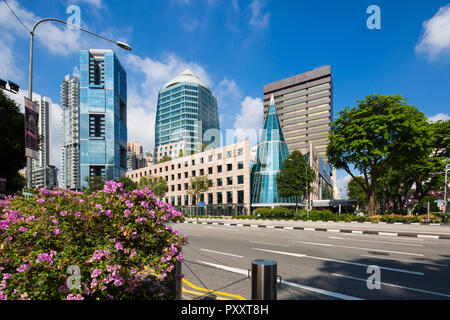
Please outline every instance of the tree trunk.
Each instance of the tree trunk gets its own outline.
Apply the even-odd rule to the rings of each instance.
[[[295,211],[296,217],[298,214],[298,196],[295,196],[296,202]]]
[[[372,216],[374,215],[375,203],[375,190],[374,186],[370,186],[368,197],[369,198],[368,205],[368,216]]]

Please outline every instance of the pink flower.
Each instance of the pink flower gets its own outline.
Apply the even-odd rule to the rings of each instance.
[[[77,212],[74,213],[74,216],[79,217],[81,216],[81,213],[77,211]]]
[[[35,215],[31,216],[27,218],[27,222],[31,222],[35,220],[35,216],[33,216]]]
[[[131,269],[131,274],[135,274],[137,271],[138,270],[133,267],[131,267],[130,271]]]
[[[60,229],[59,228],[55,228],[54,230],[54,234],[57,235],[61,234]]]
[[[78,294],[75,296],[72,294],[70,294],[66,296],[66,300],[84,300],[84,297],[80,294]]]
[[[68,212],[66,211],[61,211],[60,214],[62,216],[66,216]]]
[[[119,242],[118,241],[115,245],[116,250],[123,250],[122,244]]]
[[[22,265],[16,269],[19,273],[22,273],[28,270],[29,270],[29,264],[24,264]]]
[[[42,204],[43,203],[45,202],[45,199],[39,199],[35,201],[37,201],[37,202]]]
[[[28,228],[24,227],[20,227],[18,230],[18,231],[23,232],[29,231],[28,230]]]
[[[128,218],[131,213],[131,211],[127,209],[125,210],[124,211],[124,217],[127,218]]]
[[[99,269],[96,269],[92,272],[91,277],[91,278],[95,278],[103,272]]]
[[[106,210],[105,213],[105,215],[109,217],[110,218],[112,218],[111,210]]]

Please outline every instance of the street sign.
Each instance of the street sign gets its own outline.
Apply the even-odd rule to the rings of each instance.
[[[441,207],[440,205],[440,210],[444,211],[445,210],[445,206],[443,204]]]
[[[199,202],[198,205],[200,207],[205,207],[206,205],[206,203],[204,202]]]
[[[38,159],[39,157],[38,150],[39,152],[39,142],[38,137],[39,133],[38,129],[39,109],[38,104],[29,99],[25,97],[25,156],[34,159]]]

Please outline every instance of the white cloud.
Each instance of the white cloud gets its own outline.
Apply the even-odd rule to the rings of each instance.
[[[416,52],[420,54],[425,54],[429,56],[430,60],[434,60],[439,55],[444,52],[449,53],[450,51],[450,4],[440,8],[438,12],[429,20],[425,21],[423,24],[423,34],[419,42],[415,48]]]
[[[271,13],[269,12],[264,13],[263,10],[263,6],[260,0],[255,0],[250,4],[251,16],[249,22],[252,26],[258,29],[264,29],[268,27],[269,26]]]
[[[251,144],[252,145],[256,143],[259,137],[260,131],[263,126],[263,103],[261,98],[254,98],[247,96],[241,103],[241,110],[236,116],[234,124],[234,135],[240,138],[240,140],[249,139]],[[227,143],[233,143],[233,141],[227,141]],[[226,139],[229,140],[228,133]]]
[[[351,179],[352,179],[351,175],[348,174],[344,176],[336,179],[336,184],[341,194],[341,199],[346,199],[348,198],[347,194],[348,188],[348,184]]]
[[[439,113],[433,116],[429,117],[429,120],[433,122],[435,121],[439,121],[441,120],[445,121],[446,120],[450,120],[450,116],[447,114],[441,113]]]
[[[186,16],[182,16],[184,17],[180,18],[180,22],[183,29],[189,32],[192,32],[197,28],[198,24],[199,24],[197,19],[195,18],[190,17]]]

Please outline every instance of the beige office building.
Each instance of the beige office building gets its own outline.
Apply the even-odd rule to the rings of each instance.
[[[268,84],[263,87],[264,111],[264,118],[267,114],[271,95],[274,95],[277,111],[281,124],[284,137],[290,151],[299,150],[304,154],[308,152],[309,146],[312,143],[318,154],[326,160],[326,150],[328,142],[328,135],[332,119],[333,101],[332,83],[331,70],[331,66],[325,66],[292,77]]]
[[[201,213],[208,215],[227,215],[246,214],[250,212],[251,191],[250,170],[250,143],[248,140],[234,144],[209,150],[191,155],[156,164],[140,169],[126,172],[126,176],[138,183],[142,176],[155,178],[162,177],[168,182],[168,191],[162,200],[171,204],[186,215],[194,215],[198,202],[205,202],[206,206]],[[208,191],[200,195],[200,199],[195,199],[187,193],[189,186],[190,178],[206,174],[210,181],[210,187]]]

